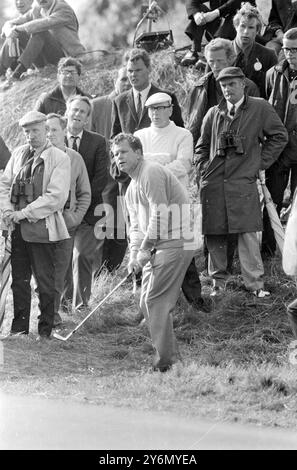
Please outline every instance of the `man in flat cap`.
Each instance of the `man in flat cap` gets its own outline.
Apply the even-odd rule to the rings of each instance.
[[[144,159],[159,163],[171,171],[181,183],[188,194],[189,176],[192,170],[193,150],[193,138],[190,131],[178,126],[170,119],[172,115],[172,97],[166,93],[159,92],[150,96],[145,103],[151,123],[150,127],[144,128],[135,132],[134,135],[138,137],[142,143],[144,155]],[[183,292],[187,300],[194,308],[198,309],[202,308],[204,303],[201,294],[201,285],[194,258],[193,258],[187,270],[182,286]]]
[[[1,178],[0,183],[0,207],[2,211],[3,221],[6,226],[12,229],[12,253],[11,257],[14,316],[11,328],[11,334],[29,334],[31,295],[30,281],[33,273],[36,280],[39,299],[40,312],[38,326],[38,340],[46,339],[50,337],[53,325],[54,317],[55,285],[55,267],[54,263],[55,251],[59,242],[69,238],[67,228],[62,213],[63,208],[69,195],[71,170],[69,157],[62,151],[50,144],[46,137],[46,115],[37,111],[31,111],[22,117],[19,123],[23,130],[27,143],[18,147],[14,150]]]
[[[209,255],[209,272],[213,280],[212,296],[223,292],[228,277],[226,241],[229,233],[238,233],[238,252],[243,280],[246,288],[259,298],[269,294],[263,288],[263,277],[264,271],[256,232],[262,231],[262,221],[260,204],[256,181],[259,170],[265,170],[278,158],[288,140],[287,131],[272,106],[263,99],[246,96],[244,92],[244,74],[239,67],[227,67],[219,73],[218,78],[225,100],[208,111],[203,121],[201,135],[195,149],[197,167],[201,177],[202,231],[205,236]]]

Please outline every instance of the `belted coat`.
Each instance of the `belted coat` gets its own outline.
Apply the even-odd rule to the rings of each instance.
[[[228,116],[226,100],[210,109],[203,120],[201,135],[195,149],[195,155],[196,163],[201,175],[201,181],[200,194],[202,206],[202,234],[217,234],[253,232],[262,230],[262,218],[258,191],[256,182],[258,171],[268,168],[279,156],[286,144],[288,139],[287,132],[279,117],[271,105],[261,98],[245,97],[244,101],[237,110],[233,119]],[[222,152],[218,152],[219,144],[219,136],[226,131],[233,131],[240,143],[237,148],[227,148]],[[225,152],[225,156],[218,155]]]

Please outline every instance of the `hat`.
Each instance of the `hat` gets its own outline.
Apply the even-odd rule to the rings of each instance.
[[[40,112],[34,110],[27,113],[20,119],[19,124],[19,125],[23,127],[30,124],[42,122],[46,120],[47,118],[48,117],[44,114]]]
[[[237,67],[227,67],[220,71],[220,72],[217,78],[217,80],[220,80],[228,78],[245,78],[245,74],[243,72],[241,68]]]
[[[162,103],[167,102],[172,103],[172,99],[171,96],[166,93],[160,92],[159,92],[152,95],[146,100],[145,105],[147,107],[148,107]]]

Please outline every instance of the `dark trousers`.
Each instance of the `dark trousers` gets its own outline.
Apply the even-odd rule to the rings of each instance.
[[[98,276],[104,267],[110,272],[112,272],[118,268],[121,264],[124,258],[127,248],[127,238],[117,238],[117,233],[115,233],[115,238],[106,238],[104,239],[102,255],[102,266],[98,269],[94,276]]]
[[[192,258],[191,262],[188,267],[182,284],[182,290],[184,295],[186,299],[190,304],[195,304],[197,307],[203,303],[201,296],[201,285],[199,275],[196,266],[195,262],[195,258]]]
[[[193,20],[190,21],[185,31],[188,36],[193,42],[192,48],[197,52],[201,52],[201,44],[204,33],[208,41],[216,37],[220,37],[230,39],[234,39],[236,32],[233,26],[232,21],[232,17],[225,19],[221,26],[221,19],[217,19],[204,25],[200,26],[196,25],[195,21]]]
[[[266,181],[266,185],[271,195],[273,201],[276,205],[276,209],[279,215],[281,211],[285,191],[288,184],[290,173],[291,171],[291,181],[290,185],[291,197],[292,198],[297,185],[297,164],[294,164],[289,167],[282,166],[278,161],[265,171]],[[262,252],[273,255],[276,249],[276,243],[273,230],[271,226],[269,217],[266,209],[264,206],[263,215],[263,224],[262,247]]]
[[[62,296],[65,291],[65,280],[68,269],[72,271],[71,267],[73,247],[74,243],[74,235],[70,239],[62,240],[56,243],[55,257],[54,261],[55,267],[55,313],[58,313],[60,306]]]
[[[287,308],[287,312],[290,324],[295,338],[297,339],[297,299],[296,299],[290,303]]]
[[[18,60],[26,69],[32,66],[32,64],[38,62],[41,67],[42,60],[44,65],[49,64],[57,64],[60,59],[65,55],[59,44],[53,35],[47,31],[36,33],[31,35],[23,51]]]
[[[17,63],[17,57],[11,57],[9,53],[9,45],[7,40],[6,39],[0,51],[0,75],[1,75],[5,74],[6,70],[10,68],[14,69],[16,67]],[[18,33],[19,45],[19,47],[21,52],[24,50],[29,39],[29,36],[25,33]]]
[[[238,241],[238,234],[232,234],[227,234],[227,273],[228,271],[231,275],[232,274],[233,268],[233,263],[235,251],[237,247]],[[205,270],[208,271],[208,260],[209,252],[207,247],[206,238],[205,236],[204,238],[204,244],[203,248],[204,258],[204,262]]]
[[[31,304],[31,287],[30,282],[33,273],[36,280],[38,292],[40,312],[38,326],[38,334],[46,336],[50,336],[53,326],[55,293],[54,276],[55,272],[54,259],[56,243],[32,243],[24,241],[22,237],[20,225],[16,223],[16,227],[12,234],[12,252],[11,256],[12,278],[12,285],[14,312],[14,317],[11,328],[11,332],[22,332],[29,333],[29,328]]]

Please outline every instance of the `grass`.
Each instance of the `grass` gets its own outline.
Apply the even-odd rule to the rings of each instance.
[[[256,299],[243,289],[237,259],[234,274],[228,282],[226,295],[212,306],[211,313],[195,312],[190,308],[183,297],[179,299],[174,316],[174,324],[182,359],[171,371],[165,374],[152,372],[150,368],[153,352],[147,328],[137,323],[139,291],[134,298],[131,284],[124,286],[65,343],[54,340],[47,343],[36,343],[38,309],[36,296],[33,289],[31,329],[28,337],[11,338],[3,341],[4,364],[0,371],[0,384],[2,391],[12,394],[45,396],[50,399],[59,398],[82,402],[126,406],[137,409],[167,410],[183,415],[199,416],[211,419],[291,428],[297,425],[296,368],[289,361],[288,344],[292,338],[286,315],[285,305],[296,296],[294,282],[282,273],[280,255],[272,261],[265,261],[265,284],[272,294],[270,298]],[[53,86],[56,72],[53,67],[47,67],[1,95],[0,119],[2,124],[2,134],[11,150],[24,140],[17,124],[20,117],[33,106],[39,94]],[[189,90],[199,74],[179,66],[171,50],[153,56],[153,80],[164,87],[175,91],[181,104],[185,102]],[[120,55],[97,55],[94,62],[86,61],[81,87],[93,94],[109,93],[112,88],[112,80],[121,59]],[[105,274],[98,279],[94,288],[91,307],[97,304],[125,274],[124,266],[115,277]],[[75,314],[64,314],[65,329],[59,332],[66,335],[87,313]],[[6,317],[1,331],[5,334],[9,331],[12,315],[12,298],[9,294]],[[202,277],[203,293],[210,303],[210,280]],[[202,253],[198,253],[196,261],[199,271],[203,269]],[[193,183],[191,194],[193,199],[197,199],[197,191]]]

